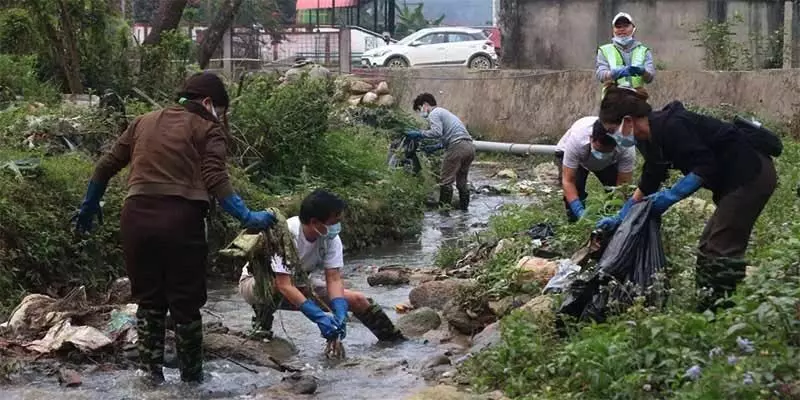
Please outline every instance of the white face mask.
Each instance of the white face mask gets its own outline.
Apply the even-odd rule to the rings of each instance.
[[[217,119],[219,119],[218,115],[216,111],[216,109],[213,104],[213,101],[211,104],[211,109],[210,111],[213,116]]]

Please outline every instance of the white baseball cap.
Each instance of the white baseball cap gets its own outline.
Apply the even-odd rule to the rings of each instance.
[[[615,26],[617,21],[620,19],[627,19],[631,24],[635,26],[634,20],[633,19],[630,15],[630,14],[624,12],[620,12],[613,18],[612,22],[612,26]]]

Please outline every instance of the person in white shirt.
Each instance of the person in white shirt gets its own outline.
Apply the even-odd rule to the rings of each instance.
[[[570,222],[574,222],[581,218],[585,211],[585,199],[589,196],[586,192],[586,183],[590,170],[605,187],[623,185],[631,181],[636,159],[635,147],[630,143],[619,141],[607,133],[605,129],[596,116],[590,116],[576,120],[556,146],[555,162],[559,169],[559,178],[563,188],[565,208]]]
[[[239,281],[239,293],[254,310],[253,326],[257,336],[272,338],[273,313],[279,309],[299,310],[320,328],[322,336],[329,340],[345,337],[348,310],[381,341],[393,341],[405,339],[379,305],[362,293],[344,289],[341,270],[344,265],[342,241],[339,236],[341,229],[340,220],[346,206],[345,202],[333,193],[317,189],[302,201],[299,215],[285,220],[287,231],[281,231],[276,236],[288,235],[294,249],[277,249],[264,255],[268,263],[268,274],[262,283],[272,299],[265,299],[254,272],[245,266]],[[312,271],[324,269],[325,283],[313,281],[307,277]],[[325,305],[329,307],[333,315],[324,312],[320,307]],[[273,229],[285,229],[277,225]]]

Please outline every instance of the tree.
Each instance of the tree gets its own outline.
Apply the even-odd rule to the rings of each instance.
[[[143,45],[154,45],[160,42],[162,32],[172,31],[178,28],[185,8],[187,4],[187,0],[163,0],[160,5],[158,11],[151,24],[152,30],[145,39]]]
[[[397,9],[398,13],[397,18],[398,20],[396,32],[396,36],[403,37],[408,35],[418,30],[433,26],[437,26],[441,24],[445,17],[444,15],[432,20],[426,19],[423,13],[423,9],[424,3],[419,3],[413,10],[408,7],[408,4],[401,7],[397,4]]]
[[[204,33],[200,48],[198,55],[198,63],[201,69],[206,69],[212,56],[222,40],[226,31],[230,28],[244,0],[224,0],[221,8],[208,30]]]

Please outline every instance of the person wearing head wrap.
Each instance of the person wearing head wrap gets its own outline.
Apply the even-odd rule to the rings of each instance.
[[[612,20],[612,42],[599,47],[596,56],[596,77],[600,83],[615,82],[620,86],[625,86],[633,88],[641,87],[653,81],[656,71],[651,50],[642,43],[635,39],[636,26],[632,17],[629,13],[620,12]]]
[[[168,310],[175,323],[177,353],[182,381],[197,382],[202,380],[202,323],[200,309],[207,300],[206,285],[207,240],[205,219],[213,198],[217,200],[224,210],[250,229],[266,229],[274,223],[274,215],[265,211],[251,211],[232,188],[226,167],[228,134],[226,117],[229,99],[225,86],[219,77],[210,73],[198,73],[188,78],[179,93],[178,105],[144,114],[133,121],[106,154],[97,162],[85,197],[75,218],[77,231],[84,233],[91,231],[95,215],[103,223],[100,202],[110,179],[128,165],[127,193],[121,213],[121,232],[126,271],[131,282],[132,294],[138,305],[137,316],[138,347],[141,367],[154,382],[163,382],[165,319]]]

